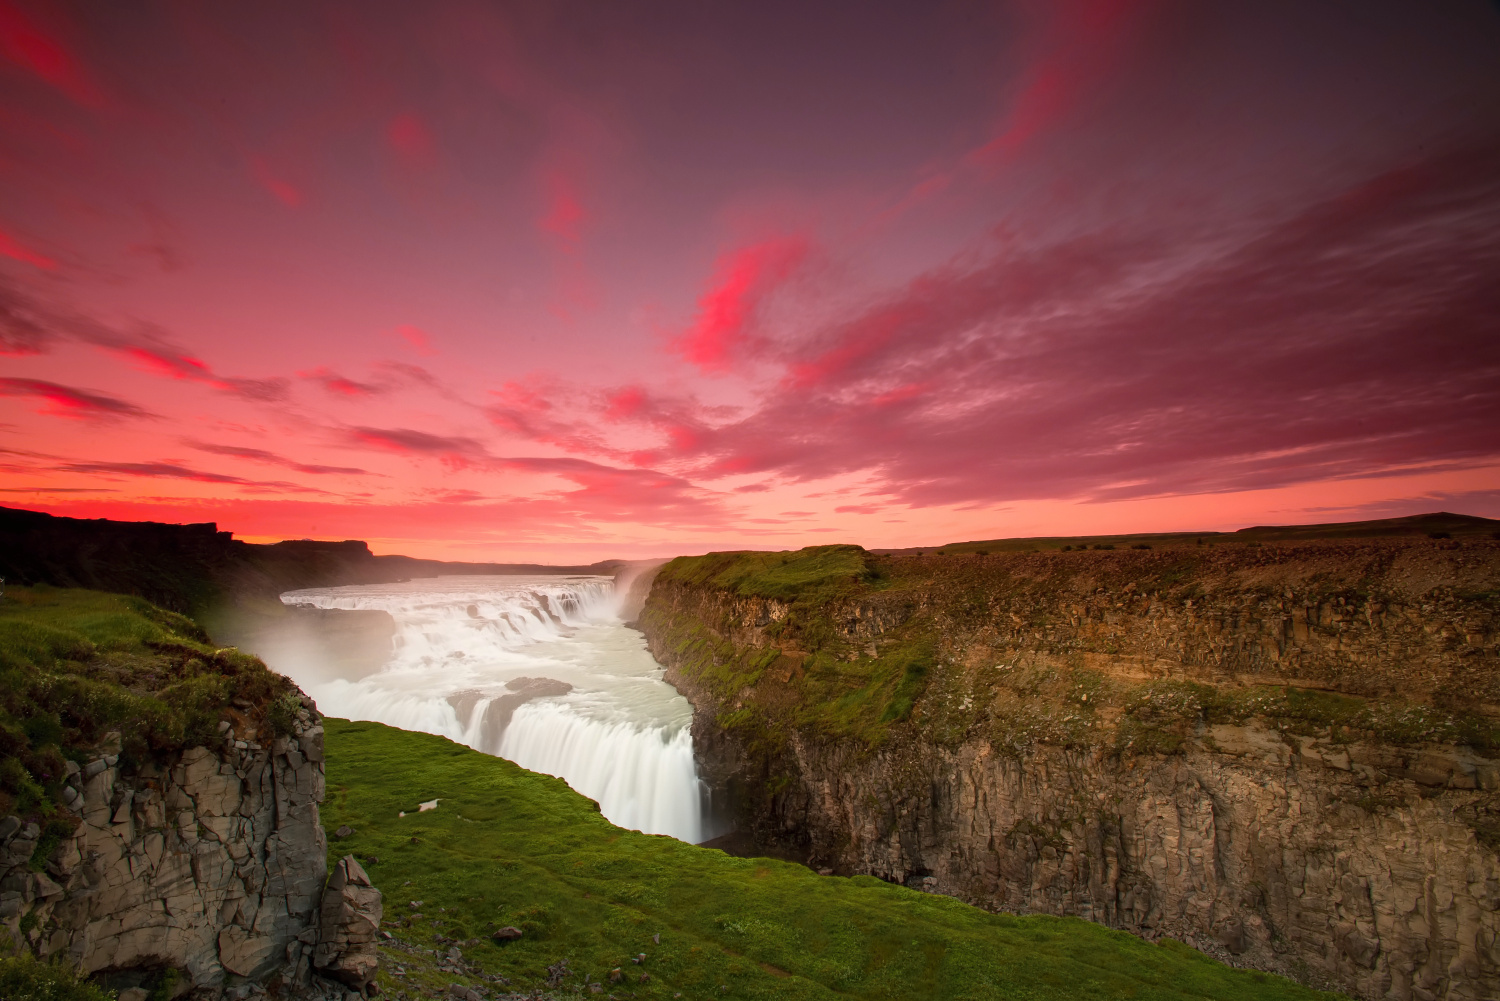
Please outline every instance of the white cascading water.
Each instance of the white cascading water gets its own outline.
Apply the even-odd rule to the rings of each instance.
[[[704,793],[696,771],[690,729],[690,703],[662,679],[663,670],[646,649],[643,635],[622,624],[613,580],[607,577],[511,576],[452,576],[389,584],[306,589],[282,594],[284,603],[330,609],[376,609],[388,612],[397,625],[392,657],[382,670],[356,680],[294,677],[327,714],[443,735],[532,770],[558,776],[579,792],[597,801],[604,816],[617,825],[697,843],[705,838]]]

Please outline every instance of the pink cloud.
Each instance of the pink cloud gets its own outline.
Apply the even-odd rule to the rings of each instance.
[[[42,30],[9,0],[0,0],[0,52],[12,63],[28,71],[85,107],[98,108],[104,104],[103,95],[77,56],[58,39]]]
[[[413,429],[384,429],[368,427],[353,427],[346,433],[351,443],[409,456],[428,456],[436,458],[451,468],[466,468],[475,464],[488,461],[491,457],[482,443],[470,437],[438,435]]]
[[[650,469],[624,469],[573,457],[500,456],[491,453],[482,443],[470,437],[438,435],[413,429],[356,427],[347,430],[348,443],[414,457],[432,457],[454,470],[485,469],[496,472],[519,472],[558,476],[579,488],[549,495],[566,503],[572,511],[598,515],[614,521],[648,518],[674,520],[683,524],[721,523],[728,513],[719,497],[684,478]]]
[[[143,370],[169,378],[199,382],[221,391],[250,400],[269,402],[280,400],[286,396],[286,380],[278,378],[266,379],[250,379],[220,376],[201,360],[169,347],[134,343],[113,343],[103,340],[99,345],[133,360]]]
[[[922,505],[1075,496],[1103,499],[1250,489],[1424,465],[1484,463],[1500,459],[1500,289],[1491,278],[1500,271],[1500,146],[1461,149],[1370,178],[1226,248],[1222,240],[1149,239],[1108,232],[1071,238],[1033,251],[1006,246],[984,262],[960,261],[922,275],[897,294],[780,350],[788,378],[743,419],[705,429],[697,453],[715,476],[762,471],[797,480],[875,471],[887,496]]]
[[[561,171],[553,170],[545,174],[543,180],[547,202],[546,212],[537,223],[541,232],[554,238],[565,252],[575,252],[581,239],[581,229],[588,218],[575,182],[571,177]]]
[[[43,270],[54,270],[57,266],[57,262],[52,258],[25,246],[4,230],[0,230],[0,254]]]
[[[413,325],[403,324],[396,327],[394,332],[408,344],[418,355],[433,356],[439,352],[431,345],[430,335],[423,329]]]
[[[135,462],[79,461],[62,463],[54,468],[62,472],[112,476],[176,479],[205,483],[267,489],[278,492],[321,494],[325,491],[286,481],[264,481],[248,479],[232,475],[197,470],[172,462]]]
[[[340,375],[326,368],[320,368],[315,370],[297,373],[300,377],[320,383],[329,394],[350,398],[362,398],[384,393],[384,387],[370,383],[363,383]]]
[[[735,250],[719,258],[709,289],[699,298],[697,316],[692,325],[672,342],[672,348],[704,372],[719,373],[728,371],[735,358],[753,339],[756,315],[764,299],[789,278],[808,256],[808,242],[803,236],[768,240]]]
[[[304,199],[302,191],[285,178],[274,172],[269,164],[263,157],[251,156],[249,162],[253,178],[267,191],[287,206],[294,208],[300,206]]]
[[[60,416],[91,419],[130,418],[143,418],[155,416],[135,405],[111,396],[42,380],[18,378],[0,378],[0,396],[32,397],[45,401],[49,406],[40,412]]]
[[[260,463],[280,466],[304,473],[316,475],[369,475],[368,471],[357,467],[335,466],[303,463],[262,449],[218,444],[187,440],[184,444],[207,453],[244,459]]]
[[[1103,85],[1114,68],[1119,51],[1126,40],[1130,19],[1152,4],[1149,0],[1052,0],[1034,11],[1046,20],[1041,51],[1025,71],[1019,88],[1011,99],[1000,132],[970,157],[980,161],[1010,155],[1045,131],[1056,128],[1087,92]]]

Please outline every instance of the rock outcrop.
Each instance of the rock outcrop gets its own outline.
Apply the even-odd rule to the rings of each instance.
[[[354,960],[371,914],[379,922],[379,895],[352,859],[340,864],[343,882],[325,892],[326,842],[318,814],[324,791],[323,732],[308,701],[290,735],[267,740],[239,739],[226,721],[221,745],[190,747],[162,762],[131,763],[111,747],[81,768],[70,763],[65,799],[69,809],[43,828],[13,817],[0,820],[0,920],[11,936],[41,957],[60,957],[114,987],[137,992],[170,969],[180,990],[215,995],[224,988],[274,983],[287,997],[311,990],[315,965],[327,966],[343,982],[360,988],[373,977],[373,961]],[[357,921],[329,923],[328,898],[343,901],[359,879]]]
[[[998,910],[1076,915],[1153,938],[1176,937],[1234,963],[1276,971],[1373,999],[1500,998],[1500,761],[1467,743],[1441,706],[1494,712],[1500,687],[1495,606],[1500,546],[1423,543],[1268,547],[1219,553],[1029,554],[875,566],[893,585],[844,596],[821,613],[822,662],[798,598],[746,595],[664,572],[652,591],[641,625],[672,683],[695,705],[694,736],[704,776],[733,799],[739,821],[761,846],[843,874],[868,873]],[[906,644],[920,627],[936,651],[910,717],[873,744],[840,734],[799,696],[798,678]],[[1332,718],[1286,719],[1297,691],[1310,691]],[[1171,701],[1233,702],[1233,720]],[[1391,701],[1362,705],[1331,692]],[[1483,737],[1483,715],[1465,723]]]
[[[382,916],[382,900],[380,891],[374,887],[354,856],[345,856],[335,867],[326,885],[320,911],[320,939],[313,955],[313,965],[326,975],[360,990],[373,981],[378,963],[377,936]]]

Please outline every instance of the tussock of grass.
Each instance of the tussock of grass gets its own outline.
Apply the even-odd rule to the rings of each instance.
[[[764,999],[900,998],[989,999],[1331,999],[1277,977],[1227,968],[1176,942],[1157,945],[1080,920],[990,914],[946,897],[923,894],[867,877],[821,878],[802,866],[768,859],[741,859],[669,839],[616,829],[564,784],[434,736],[326,719],[329,797],[323,811],[325,828],[348,824],[357,832],[330,850],[378,859],[366,869],[385,895],[387,926],[407,948],[387,947],[379,979],[386,993],[442,990],[459,977],[436,970],[429,949],[447,950],[451,939],[482,941],[460,946],[466,959],[522,988],[546,983],[547,969],[565,959],[571,972],[556,987],[570,995],[588,976],[618,996]],[[487,936],[507,924],[526,931],[519,941],[497,946]],[[397,812],[440,796],[440,809],[400,819]],[[618,967],[629,982],[610,985],[606,973]],[[398,963],[409,972],[404,979],[392,975]],[[643,966],[629,959],[644,951]]]
[[[274,730],[286,697],[296,698],[289,680],[268,670],[259,660],[232,649],[214,649],[194,621],[131,596],[76,589],[11,588],[0,603],[0,816],[14,809],[28,815],[48,816],[61,789],[67,758],[81,758],[110,732],[119,732],[123,754],[140,758],[218,739],[217,725],[236,698],[249,705],[246,715]]]

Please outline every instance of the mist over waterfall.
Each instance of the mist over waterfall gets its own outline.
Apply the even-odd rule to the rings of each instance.
[[[555,775],[599,803],[603,815],[620,826],[696,842],[706,839],[704,796],[692,752],[690,704],[665,682],[640,633],[623,625],[614,579],[588,576],[452,576],[399,583],[307,589],[281,595],[286,605],[389,612],[395,623],[392,657],[381,669],[359,678],[333,677],[293,664],[284,669],[330,714],[443,735],[532,770]]]

